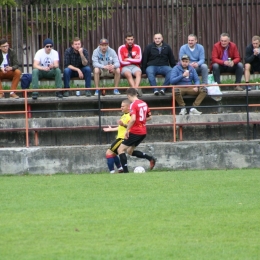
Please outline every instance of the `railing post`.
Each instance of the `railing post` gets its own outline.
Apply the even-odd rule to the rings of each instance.
[[[175,88],[173,85],[172,90],[172,107],[173,123],[173,142],[176,142],[176,116],[175,112],[176,114],[175,110],[176,112],[175,105]]]
[[[27,110],[28,106],[27,91],[25,90],[23,90],[24,94],[25,106],[25,122],[26,138],[26,146],[28,149],[29,145],[29,131],[28,127],[29,129],[28,116],[28,112]]]

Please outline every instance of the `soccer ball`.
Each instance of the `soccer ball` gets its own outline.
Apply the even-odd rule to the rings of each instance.
[[[145,173],[145,169],[141,166],[139,166],[134,169],[134,173]]]

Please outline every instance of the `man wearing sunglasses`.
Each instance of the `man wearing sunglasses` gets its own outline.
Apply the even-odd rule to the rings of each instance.
[[[53,49],[53,41],[48,38],[44,40],[43,45],[44,47],[36,52],[34,59],[32,75],[32,85],[34,89],[38,89],[39,87],[38,83],[39,79],[44,78],[51,79],[55,78],[55,88],[62,88],[62,84],[61,71],[59,68],[59,55],[57,51]],[[38,98],[38,92],[34,92],[33,91],[32,96],[33,100]],[[63,96],[61,91],[57,92],[56,91],[56,96],[60,98],[64,97]]]
[[[17,99],[19,99],[19,96],[14,93],[14,90],[16,90],[19,82],[20,81],[21,71],[18,69],[19,67],[17,56],[13,49],[9,48],[9,45],[7,40],[5,39],[1,39],[0,42],[0,47],[1,51],[0,56],[0,99],[4,98],[4,94],[2,91],[3,89],[1,80],[4,79],[8,79],[12,80],[11,87],[12,92],[10,92],[10,98]]]

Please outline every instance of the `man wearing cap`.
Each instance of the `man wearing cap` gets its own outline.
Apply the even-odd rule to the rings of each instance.
[[[1,49],[0,56],[0,99],[4,98],[4,94],[2,91],[3,89],[1,80],[4,79],[8,79],[12,80],[11,87],[12,92],[10,92],[10,98],[17,99],[19,99],[19,96],[14,93],[13,91],[17,89],[18,84],[20,80],[21,72],[19,69],[19,65],[18,63],[17,56],[13,49],[9,48],[9,45],[7,40],[5,39],[1,39],[0,42],[0,51]]]
[[[55,78],[55,88],[62,88],[61,70],[59,68],[59,55],[57,51],[53,49],[53,41],[49,38],[48,38],[44,40],[43,45],[44,47],[36,52],[34,59],[32,75],[32,83],[33,89],[38,89],[39,87],[38,83],[39,79],[44,78],[51,79]],[[38,92],[34,92],[33,91],[32,96],[33,100],[38,98]],[[60,92],[56,92],[56,96],[60,98],[63,98],[61,90]]]
[[[92,64],[94,68],[94,80],[95,88],[99,88],[99,83],[100,77],[108,76],[109,77],[114,77],[114,88],[115,86],[114,93],[115,95],[119,95],[120,93],[117,88],[118,88],[119,83],[120,79],[120,65],[117,54],[116,53],[113,49],[109,47],[109,43],[108,40],[103,38],[100,42],[99,46],[94,50],[92,57]],[[98,95],[98,90],[96,90],[95,95]],[[102,94],[105,95],[105,91],[103,89]]]
[[[200,44],[197,43],[197,36],[191,33],[188,37],[188,43],[182,46],[181,47],[179,53],[179,60],[185,54],[189,55],[190,61],[190,66],[191,66],[195,69],[198,74],[201,74],[202,78],[202,83],[204,84],[208,84],[208,67],[206,63],[205,65],[205,54],[204,47]]]
[[[82,47],[80,38],[79,37],[75,37],[72,42],[72,46],[67,49],[66,50],[64,56],[64,67],[65,67],[63,75],[64,79],[64,88],[66,89],[70,88],[69,82],[72,77],[78,77],[85,80],[85,88],[91,88],[91,69],[89,65],[88,55],[88,51],[84,48]],[[68,97],[69,95],[69,91],[65,91],[63,95],[64,97]],[[91,93],[88,89],[86,92],[86,96],[89,97],[91,96]]]
[[[181,57],[180,63],[173,68],[171,72],[170,79],[170,83],[173,85],[193,85],[191,84],[199,85],[200,81],[197,73],[195,69],[190,65],[189,66],[190,61],[189,56],[185,54]],[[177,102],[179,106],[183,107],[180,112],[181,113],[178,114],[183,115],[187,114],[187,111],[185,107],[185,103],[182,96],[187,95],[197,96],[197,97],[192,105],[196,107],[199,106],[207,94],[206,88],[205,87],[201,87],[195,86],[196,87],[176,88],[175,89],[175,99]],[[192,115],[199,115],[203,112],[199,112],[196,108],[191,108],[189,114]]]
[[[143,94],[142,93],[141,89],[139,89],[139,85],[141,81],[141,77],[142,73],[140,66],[142,58],[141,47],[138,45],[134,43],[134,38],[133,33],[129,32],[127,32],[125,36],[125,44],[120,46],[118,49],[118,58],[119,56],[121,75],[123,76],[128,80],[130,87],[137,89],[139,97]],[[133,77],[134,75],[135,79]]]

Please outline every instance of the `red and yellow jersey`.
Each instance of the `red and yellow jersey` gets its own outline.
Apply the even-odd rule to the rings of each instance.
[[[139,100],[135,100],[130,106],[130,115],[136,114],[136,120],[134,124],[129,131],[130,132],[134,134],[143,135],[147,133],[146,126],[146,119],[150,114],[150,110],[147,104],[143,101],[138,99]]]

